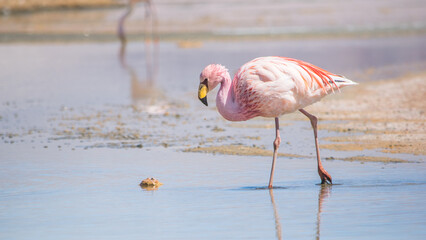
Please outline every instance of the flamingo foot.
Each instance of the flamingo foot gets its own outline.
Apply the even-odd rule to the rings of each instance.
[[[324,169],[319,168],[318,171],[318,173],[321,179],[321,184],[330,184],[331,186],[332,182],[332,178],[330,174]]]

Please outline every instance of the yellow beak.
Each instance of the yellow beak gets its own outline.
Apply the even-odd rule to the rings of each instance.
[[[198,96],[199,100],[204,104],[208,107],[207,98],[208,87],[204,84],[203,83],[199,85]]]

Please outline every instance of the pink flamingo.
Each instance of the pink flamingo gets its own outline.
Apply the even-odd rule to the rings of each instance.
[[[279,130],[279,116],[298,110],[308,117],[313,127],[316,149],[318,173],[321,179],[321,183],[332,183],[332,178],[323,167],[320,157],[317,133],[317,118],[306,111],[303,108],[316,102],[328,94],[345,86],[358,84],[350,80],[322,69],[309,63],[294,59],[282,57],[259,57],[245,64],[239,69],[232,81],[228,71],[224,66],[217,64],[208,65],[200,74],[200,82],[198,94],[199,99],[207,106],[207,92],[220,84],[220,88],[217,94],[216,105],[219,112],[224,118],[230,121],[244,121],[258,116],[275,118],[275,127],[276,137],[273,143],[274,149],[272,164],[268,188],[272,188],[273,178],[277,151],[281,141]]]

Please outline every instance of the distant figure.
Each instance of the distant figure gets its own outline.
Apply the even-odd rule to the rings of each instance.
[[[121,43],[120,54],[120,60],[122,65],[126,65],[125,56],[126,53],[127,37],[125,29],[125,23],[128,17],[132,14],[135,4],[142,2],[145,4],[145,18],[144,22],[145,26],[144,30],[145,46],[145,56],[146,66],[147,80],[151,82],[155,79],[158,71],[158,35],[156,31],[157,27],[157,17],[156,12],[151,0],[129,0],[127,4],[126,10],[120,18],[118,23],[117,34],[119,38]]]
[[[198,94],[200,100],[207,106],[207,93],[220,84],[220,88],[217,94],[216,106],[220,114],[229,121],[244,121],[258,116],[275,118],[275,124],[276,138],[274,142],[274,152],[268,188],[272,188],[274,170],[277,151],[281,141],[279,133],[279,116],[298,110],[310,119],[313,128],[316,148],[318,173],[321,179],[321,183],[332,183],[332,178],[323,167],[320,158],[317,134],[317,118],[307,112],[303,108],[318,101],[341,87],[358,84],[350,80],[322,69],[311,64],[298,60],[282,57],[260,57],[249,62],[241,67],[232,80],[225,66],[214,64],[209,65],[200,73],[200,82]]]
[[[147,105],[152,105],[155,103],[156,99],[162,96],[161,90],[155,88],[154,83],[157,76],[158,68],[158,38],[155,30],[156,28],[156,14],[151,0],[129,0],[127,6],[126,10],[119,20],[117,31],[117,34],[121,43],[119,57],[121,65],[129,74],[131,78],[131,96],[133,100],[143,99],[148,100]],[[146,77],[145,81],[140,81],[136,72],[132,66],[126,62],[126,56],[127,37],[125,29],[125,20],[132,14],[135,4],[140,2],[144,2],[145,6],[145,31],[144,35],[145,39],[145,47]],[[154,51],[150,51],[152,47]]]

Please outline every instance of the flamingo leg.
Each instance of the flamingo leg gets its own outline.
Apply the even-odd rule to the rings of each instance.
[[[146,68],[147,78],[149,83],[152,83],[152,55],[151,51],[152,39],[153,34],[152,33],[153,28],[152,21],[151,7],[151,3],[150,1],[146,1],[145,6],[145,37],[145,52]]]
[[[273,144],[274,148],[273,158],[271,170],[269,183],[268,188],[271,189],[272,189],[273,178],[275,166],[275,162],[277,157],[278,150],[281,140],[279,132],[279,119],[277,116],[275,119],[275,123],[276,137]]]
[[[317,134],[317,123],[318,121],[316,116],[312,115],[303,109],[299,109],[299,111],[309,118],[313,129],[314,133],[315,142],[317,159],[318,169],[318,173],[321,179],[321,184],[323,184],[327,183],[332,184],[332,179],[331,177],[323,167],[322,165],[320,156],[318,139]]]

